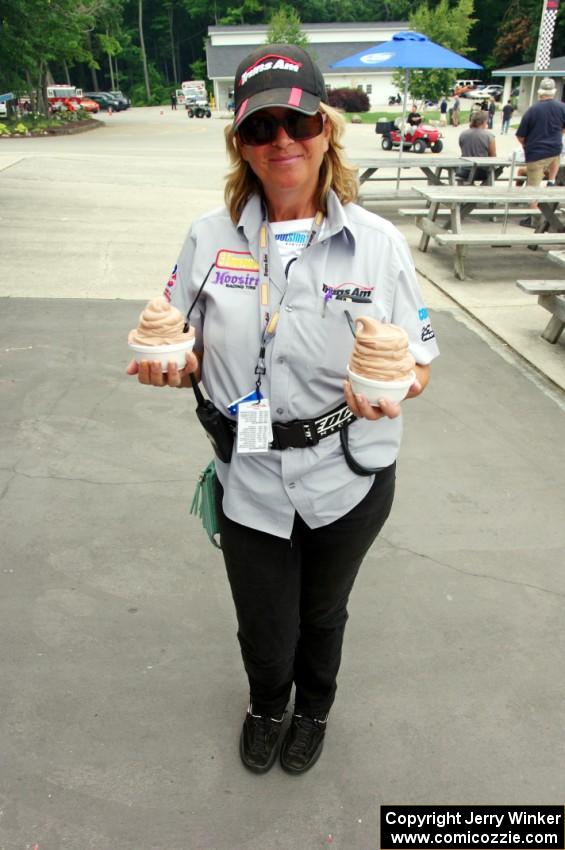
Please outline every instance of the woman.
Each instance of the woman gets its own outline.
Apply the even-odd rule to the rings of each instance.
[[[217,495],[222,548],[238,619],[238,634],[251,697],[240,738],[240,757],[248,769],[262,774],[274,764],[279,748],[282,768],[300,775],[315,763],[322,750],[328,716],[335,694],[349,594],[362,560],[388,515],[393,499],[396,457],[401,429],[399,405],[383,400],[377,408],[353,393],[343,374],[353,343],[348,317],[366,315],[403,325],[410,337],[417,375],[408,395],[419,396],[429,379],[429,363],[437,353],[433,332],[420,298],[408,247],[391,224],[353,204],[358,188],[355,171],[345,163],[341,144],[344,122],[327,104],[322,73],[301,47],[275,43],[257,48],[239,65],[235,80],[235,118],[225,137],[232,166],[225,190],[226,207],[194,222],[180,255],[175,282],[167,290],[173,304],[184,312],[196,301],[191,317],[198,341],[181,372],[171,364],[166,374],[146,362],[139,365],[139,381],[155,385],[190,387],[190,372],[200,379],[217,408],[226,415],[237,407],[237,438],[229,464],[217,460]],[[283,739],[283,722],[293,683],[296,687],[294,714]],[[347,429],[349,449],[340,442]],[[197,299],[198,290],[209,272],[208,281]]]

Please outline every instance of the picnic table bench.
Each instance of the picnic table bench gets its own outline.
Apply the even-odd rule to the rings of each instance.
[[[565,326],[565,280],[531,280],[519,279],[515,282],[519,288],[528,293],[538,295],[538,303],[552,314],[540,337],[553,344],[557,343]]]
[[[457,278],[465,280],[465,249],[469,246],[529,247],[533,250],[546,245],[565,245],[565,222],[560,218],[558,207],[565,202],[565,189],[561,187],[536,187],[524,188],[488,186],[431,186],[427,187],[414,187],[414,192],[419,194],[427,201],[426,214],[416,218],[416,224],[423,231],[418,248],[423,252],[427,251],[431,237],[440,245],[454,246],[454,271]],[[488,217],[501,216],[505,219],[520,213],[525,216],[533,212],[526,206],[534,200],[538,203],[538,223],[535,230],[521,231],[496,231],[491,222],[487,222],[482,232],[465,230],[463,226],[476,208],[488,206]],[[448,214],[444,222],[437,221],[441,205],[447,208]]]

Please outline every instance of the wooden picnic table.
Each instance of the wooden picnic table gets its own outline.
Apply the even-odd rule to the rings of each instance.
[[[413,191],[425,199],[428,205],[424,215],[419,214],[415,222],[422,231],[419,247],[422,252],[427,251],[431,237],[440,245],[452,245],[455,249],[454,267],[455,275],[461,280],[465,279],[464,259],[466,246],[493,246],[508,247],[525,246],[535,250],[541,245],[565,245],[565,221],[560,217],[559,206],[565,203],[565,187],[521,187],[495,186],[443,186],[413,187]],[[484,208],[483,213],[490,219],[496,214],[505,218],[522,209],[525,218],[528,214],[528,204],[534,201],[538,203],[538,227],[520,232],[497,231],[492,222],[488,221],[483,233],[467,231],[464,226],[472,212],[479,206]],[[436,220],[441,207],[445,207],[450,211],[442,225]]]
[[[469,166],[471,170],[467,183],[472,183],[478,167],[488,170],[487,185],[495,182],[497,170],[511,165],[511,160],[507,158],[469,157],[457,157],[438,154],[413,154],[407,153],[400,158],[398,155],[376,157],[368,159],[353,159],[351,163],[360,169],[360,185],[389,183],[394,181],[398,184],[395,189],[384,189],[379,187],[379,191],[371,194],[367,192],[360,195],[359,202],[400,199],[411,200],[415,197],[410,191],[400,189],[398,183],[405,182],[426,181],[428,185],[455,185],[456,170]],[[401,174],[410,170],[412,174]],[[390,170],[394,171],[394,175],[389,173]]]
[[[441,172],[446,171],[447,181],[451,184],[455,183],[453,177],[455,170],[465,164],[460,157],[446,156],[439,154],[406,154],[401,157],[395,156],[384,156],[367,159],[353,159],[352,163],[360,169],[360,183],[362,184],[368,181],[389,181],[396,178],[381,175],[374,176],[384,169],[393,169],[397,171],[401,169],[420,169],[424,175],[401,177],[400,180],[425,180],[432,185],[439,185],[443,183]]]

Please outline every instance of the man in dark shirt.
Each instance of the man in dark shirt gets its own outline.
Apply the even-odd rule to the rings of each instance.
[[[539,101],[528,109],[523,116],[516,133],[517,138],[524,148],[528,186],[539,186],[543,177],[544,169],[548,169],[550,175],[555,175],[559,167],[560,157],[565,129],[565,105],[555,100],[556,89],[552,78],[543,78],[538,91]],[[521,226],[536,226],[530,216],[520,221]],[[530,206],[535,209],[538,205],[534,203]]]
[[[409,137],[413,135],[415,127],[417,127],[422,121],[421,114],[417,110],[416,104],[413,104],[410,112],[407,117],[407,126],[405,135]]]

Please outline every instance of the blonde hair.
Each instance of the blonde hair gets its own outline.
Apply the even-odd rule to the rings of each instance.
[[[330,124],[329,144],[320,168],[317,192],[317,208],[326,213],[326,200],[329,189],[333,189],[341,203],[346,204],[357,199],[359,186],[356,167],[350,165],[346,159],[344,147],[341,140],[346,126],[344,118],[338,111],[324,103],[320,103],[320,110],[327,116],[326,121]],[[226,147],[231,166],[227,176],[224,194],[225,202],[232,221],[236,224],[247,201],[254,194],[262,194],[261,183],[241,154],[233,125],[225,128]]]

